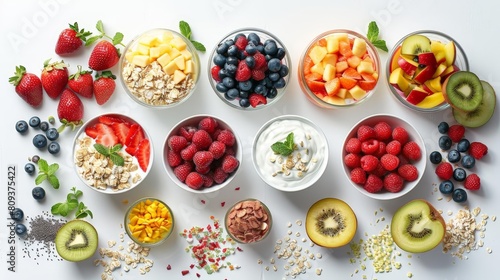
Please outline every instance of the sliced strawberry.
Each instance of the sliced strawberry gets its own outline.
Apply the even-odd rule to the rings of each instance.
[[[132,124],[127,135],[125,144],[127,145],[125,146],[137,147],[141,140],[145,139],[144,132],[141,126],[137,124]]]
[[[97,128],[94,126],[87,126],[85,129],[85,131],[86,135],[94,139],[97,137],[98,133]]]
[[[99,123],[95,125],[97,126],[96,127],[98,134],[96,138],[96,142],[104,146],[108,147],[112,147],[119,143],[118,138],[115,134],[111,126],[107,125],[103,123]]]
[[[260,105],[264,105],[267,104],[267,98],[261,94],[253,93],[249,95],[249,99],[250,105],[254,108]]]
[[[138,150],[138,147],[127,146],[125,149],[126,152],[132,156],[135,156]]]
[[[130,129],[128,125],[125,123],[120,123],[116,122],[112,124],[112,127],[119,140],[119,142],[123,145],[125,145],[127,138],[128,133]]]
[[[135,155],[138,161],[140,167],[145,173],[149,165],[150,157],[151,150],[150,152],[150,143],[148,139],[144,138],[139,142],[137,150]]]
[[[121,118],[116,116],[108,115],[103,115],[98,118],[100,123],[105,123],[103,124],[111,125],[115,123],[122,123],[126,121]]]

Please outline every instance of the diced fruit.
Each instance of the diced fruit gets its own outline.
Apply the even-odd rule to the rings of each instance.
[[[411,90],[406,99],[408,102],[414,105],[416,105],[419,103],[428,96],[428,93],[421,88],[417,87],[415,87],[415,88]]]
[[[431,52],[431,40],[427,37],[422,35],[416,34],[408,37],[404,40],[401,46],[401,54],[406,55],[417,55],[421,53],[427,52]]]

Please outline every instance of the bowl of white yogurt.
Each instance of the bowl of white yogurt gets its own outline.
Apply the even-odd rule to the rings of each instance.
[[[294,115],[284,115],[272,119],[264,124],[257,133],[253,141],[252,158],[254,167],[258,174],[265,183],[274,188],[283,191],[290,192],[299,191],[307,188],[314,184],[322,175],[327,167],[329,152],[328,143],[326,137],[319,127],[310,120],[300,116]]]

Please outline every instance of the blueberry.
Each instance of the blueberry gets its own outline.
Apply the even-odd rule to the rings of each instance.
[[[24,213],[22,209],[18,208],[14,208],[10,213],[10,215],[11,219],[17,222],[18,222],[22,221],[24,217]]]
[[[244,60],[247,56],[247,54],[243,51],[238,51],[237,56],[238,59],[240,60]]]
[[[225,77],[226,77],[230,76],[227,71],[226,69],[222,68],[221,68],[218,73],[219,78],[222,79]]]
[[[46,147],[47,145],[47,138],[42,134],[38,134],[34,136],[33,141],[32,141],[34,146],[40,149]]]
[[[238,85],[239,89],[243,91],[249,91],[251,90],[253,85],[251,81],[249,80],[241,82],[238,83]]]
[[[235,46],[237,45],[232,45],[230,46],[229,47],[227,53],[228,56],[237,56],[239,51],[237,47]]]
[[[462,158],[461,163],[463,167],[469,169],[474,167],[475,165],[475,158],[470,155],[464,155]]]
[[[220,54],[216,54],[213,59],[213,63],[218,66],[223,67],[225,65],[226,61],[226,57],[224,55]]]
[[[452,145],[452,141],[450,137],[446,135],[444,135],[439,138],[439,142],[438,143],[440,148],[444,150],[448,150],[450,149]]]
[[[58,139],[59,135],[59,133],[57,129],[55,128],[50,128],[46,131],[46,135],[47,139],[53,141]]]
[[[37,186],[32,189],[32,195],[35,200],[41,200],[45,198],[45,190],[41,187]]]
[[[245,108],[250,106],[250,104],[249,99],[245,98],[241,98],[243,99],[240,99],[239,104],[240,106]]]
[[[35,173],[35,165],[32,163],[26,163],[25,167],[24,168],[25,172],[31,175]]]
[[[259,84],[255,86],[254,90],[255,92],[263,95],[266,96],[267,92],[267,87],[263,86],[265,85]]]
[[[40,125],[40,121],[41,122],[39,117],[35,116],[34,116],[29,119],[29,125],[34,128],[38,127]]]
[[[238,65],[239,61],[237,57],[233,56],[230,56],[226,58],[226,62],[227,64]]]
[[[245,48],[245,51],[250,55],[252,55],[256,53],[257,51],[256,45],[251,41],[250,41]]]
[[[220,82],[216,84],[216,90],[222,93],[224,93],[228,91],[228,88],[225,86],[224,85],[222,82]]]
[[[459,167],[459,168],[454,169],[453,174],[453,178],[457,181],[461,182],[464,181],[467,175],[465,170],[464,169]]]
[[[238,41],[236,40],[240,37],[245,37],[246,39],[246,35],[242,33],[239,33],[235,35],[234,40],[234,41]]]
[[[233,39],[229,39],[225,41],[224,44],[225,44],[229,47],[233,45],[234,45],[234,40]],[[227,53],[227,50],[226,51]]]
[[[273,87],[273,82],[269,77],[265,77],[267,78],[263,79],[260,83],[264,84],[265,86],[269,88]]]
[[[449,162],[454,163],[455,163],[461,160],[461,156],[460,152],[457,151],[459,150],[453,149],[448,152],[448,156],[447,157]]]
[[[24,236],[27,232],[27,229],[25,225],[21,224],[16,224],[15,230],[16,234],[20,236]]]
[[[48,152],[51,154],[56,154],[60,152],[60,146],[58,142],[52,141],[54,142],[51,142],[48,146]]]
[[[237,65],[233,64],[228,64],[227,62],[224,66],[224,68],[226,71],[228,76],[234,76],[237,70]],[[222,77],[221,78],[222,80]]]
[[[470,141],[464,138],[465,139],[461,139],[458,143],[457,146],[457,150],[460,152],[465,152],[469,149],[470,145]]]
[[[260,44],[260,38],[256,33],[252,32],[253,33],[249,33],[247,36],[248,41],[253,43],[256,46]]]
[[[278,89],[283,88],[285,87],[286,83],[286,81],[282,78],[281,78],[273,84],[274,87]]]
[[[275,82],[281,78],[280,74],[276,72],[274,73],[270,73],[268,76],[268,77],[271,81]]]
[[[247,56],[245,59],[245,63],[246,63],[248,67],[253,68],[255,67],[255,61],[254,57],[250,56]]]
[[[256,47],[258,52],[259,52],[263,54],[264,52],[264,46],[262,45],[257,45]]]
[[[441,153],[437,151],[433,151],[433,153],[432,151],[429,157],[431,163],[436,164],[440,163],[442,161],[442,157]]]
[[[234,88],[232,88],[228,90],[225,94],[225,98],[229,100],[233,100],[239,97],[239,93],[240,93],[238,89]]]
[[[269,71],[273,72],[277,72],[280,71],[282,65],[280,60],[276,58],[271,58],[268,63],[268,67]]]
[[[42,121],[39,126],[42,131],[47,131],[49,128],[49,123],[45,121]]]
[[[226,88],[230,89],[235,87],[236,83],[236,82],[233,78],[229,77],[225,77],[222,81],[223,84]]]
[[[34,155],[33,157],[32,155],[31,161],[36,164],[36,162],[37,164],[40,158],[38,155]]]
[[[269,62],[273,57],[271,55],[267,54],[266,56],[265,54],[265,58],[266,62]]]
[[[27,132],[29,127],[28,128],[28,123],[26,121],[22,120],[21,120],[16,123],[16,131],[20,133],[24,133]]]
[[[276,58],[280,59],[280,60],[284,58],[286,54],[286,51],[282,48],[278,48],[277,52],[275,56]]]
[[[461,189],[456,189],[453,191],[452,198],[455,202],[461,203],[466,201],[467,199],[467,194],[465,190]]]
[[[438,124],[438,131],[442,134],[443,134],[447,133],[449,128],[449,124],[446,122],[442,122]]]
[[[278,48],[276,42],[273,40],[266,40],[265,44],[264,45],[264,53],[267,55],[273,56],[273,57],[277,54]]]
[[[239,98],[246,99],[248,99],[249,95],[249,92],[247,91],[241,91],[240,89],[239,94]]]
[[[225,43],[222,43],[218,45],[217,50],[216,49],[217,54],[221,54],[222,55],[226,53],[228,49],[229,45]]]
[[[272,99],[276,97],[278,92],[276,88],[273,88],[269,89],[266,97],[269,99]]]
[[[444,194],[448,194],[452,193],[454,189],[454,185],[452,181],[448,180],[444,181],[442,181],[439,186],[439,191]]]
[[[289,73],[289,69],[287,65],[282,64],[279,72],[280,76],[283,77],[287,76]]]

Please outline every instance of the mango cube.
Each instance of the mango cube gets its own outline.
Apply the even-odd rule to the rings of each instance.
[[[355,85],[354,87],[349,90],[349,92],[355,100],[360,100],[365,97],[367,92],[358,85]]]
[[[311,72],[313,72],[318,74],[323,75],[324,69],[324,68],[322,63],[320,63],[313,65],[311,68]]]
[[[186,74],[190,74],[194,72],[195,67],[194,62],[190,59],[185,62],[185,66],[184,73]]]
[[[363,39],[359,38],[355,38],[353,43],[352,50],[353,54],[358,57],[361,58],[366,52],[367,48],[366,41]]]
[[[178,37],[174,37],[174,38],[170,40],[170,45],[171,45],[176,48],[176,49],[180,51],[185,49],[187,45],[186,44],[182,38]]]
[[[323,75],[323,80],[327,82],[335,78],[336,73],[336,69],[334,65],[330,64],[326,64],[324,68]]]
[[[155,46],[159,43],[159,39],[155,36],[141,36],[141,38],[139,40],[139,44],[141,44],[150,47]]]
[[[174,84],[178,84],[179,83],[183,80],[184,80],[186,76],[183,72],[179,70],[175,70],[174,73],[174,75],[173,80]]]
[[[157,62],[163,67],[164,67],[169,63],[170,63],[172,59],[168,53],[164,53],[164,54],[157,58]]]
[[[361,61],[357,68],[357,71],[360,73],[367,73],[371,74],[375,72],[373,65],[374,64],[367,61]]]
[[[173,75],[176,70],[178,70],[177,66],[174,61],[170,61],[168,64],[163,67],[163,71],[167,74],[169,75]]]
[[[161,34],[160,38],[160,42],[162,42],[159,44],[169,44],[172,39],[174,38],[173,34],[169,31],[165,31]]]
[[[326,43],[327,52],[331,54],[333,53],[337,53],[339,49],[339,44],[338,37],[331,35],[325,38],[327,45]]]
[[[150,49],[149,45],[142,44],[138,44],[136,48],[136,52],[143,55],[149,55],[149,49]]]
[[[192,54],[189,50],[185,49],[179,52],[183,55],[181,56],[184,56],[185,60],[188,60],[192,58]]]
[[[185,68],[185,61],[184,56],[181,55],[177,57],[172,61],[178,66],[176,67],[180,70],[184,70]]]
[[[151,61],[149,56],[147,55],[135,55],[132,60],[132,64],[137,65],[135,66],[145,67],[150,64]]]
[[[176,48],[174,47],[173,46],[169,52],[168,52],[170,56],[172,59],[177,57],[177,56],[181,55],[180,51]]]
[[[314,46],[308,54],[311,59],[315,65],[320,63],[323,59],[327,53],[327,49],[324,47],[317,45],[315,46]]]

